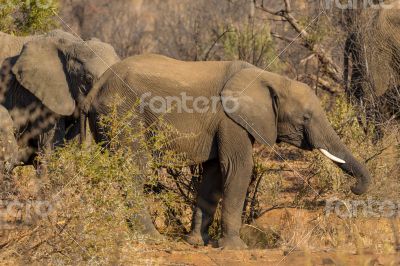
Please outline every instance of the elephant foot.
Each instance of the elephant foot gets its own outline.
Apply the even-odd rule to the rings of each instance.
[[[192,232],[193,233],[191,233],[185,237],[185,241],[190,244],[196,246],[207,246],[209,243],[211,239],[208,234],[202,236],[201,234]]]
[[[218,243],[218,247],[223,248],[221,249],[236,250],[246,249],[248,248],[247,246],[239,236],[229,237],[231,236],[224,236],[223,238],[219,239]]]
[[[47,167],[43,165],[39,165],[36,170],[36,176],[39,178],[46,178],[48,173],[48,171]]]
[[[142,228],[139,230],[142,235],[146,236],[147,240],[153,242],[160,242],[164,240],[165,240],[164,236],[157,231],[153,224],[149,224],[145,225],[142,225]]]
[[[144,233],[147,237],[146,241],[147,243],[151,243],[158,244],[164,241],[165,241],[165,237],[157,231],[152,231],[154,232],[150,232]]]
[[[149,244],[158,244],[163,242],[164,240],[165,242],[165,237],[160,233],[158,232],[154,226],[143,226],[137,230],[138,233],[143,236],[144,241]]]
[[[148,212],[144,211],[143,213],[134,215],[130,221],[132,224],[141,235],[145,236],[148,241],[155,242],[160,242],[164,240],[164,236],[160,234],[156,228],[155,227],[152,221]]]

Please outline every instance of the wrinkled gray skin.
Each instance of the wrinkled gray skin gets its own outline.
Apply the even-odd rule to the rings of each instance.
[[[132,109],[137,99],[149,92],[154,96],[178,96],[185,91],[188,96],[223,97],[234,97],[240,107],[233,112],[229,112],[229,105],[217,104],[216,112],[194,113],[183,112],[177,114],[177,108],[162,114],[165,121],[173,125],[182,134],[193,134],[189,137],[178,138],[171,144],[171,148],[180,153],[185,153],[192,164],[203,163],[204,173],[198,195],[197,204],[192,226],[192,231],[188,238],[189,242],[195,244],[206,244],[209,240],[208,229],[213,220],[218,201],[222,198],[222,237],[218,243],[220,247],[236,249],[246,247],[238,235],[241,224],[241,215],[253,168],[252,147],[255,140],[269,146],[281,141],[291,144],[302,149],[310,150],[322,148],[347,162],[337,166],[356,178],[356,185],[351,189],[356,195],[366,192],[371,177],[364,165],[357,161],[338,136],[330,125],[316,96],[310,88],[306,85],[260,69],[242,61],[224,62],[184,62],[157,55],[144,55],[129,58],[115,65],[101,77],[87,97],[86,109],[89,113],[89,120],[92,133],[96,141],[108,140],[104,134],[107,129],[96,123],[99,116],[110,112],[109,106],[112,100],[120,97],[124,100],[117,110],[122,114]],[[148,104],[152,98],[147,96],[142,103],[146,106],[139,116],[145,125],[153,124],[161,114],[151,109]],[[155,231],[150,229],[151,225],[147,225],[148,231]]]
[[[344,53],[344,78],[348,93],[356,99],[360,101],[371,95],[381,96],[388,90],[396,86],[400,86],[400,0],[391,1],[391,8],[387,9],[381,8],[372,8],[362,9],[359,13],[352,16],[351,19],[350,32],[346,41]],[[351,76],[349,80],[349,73]]]
[[[1,102],[9,111],[14,121],[19,146],[27,152],[21,159],[26,165],[33,163],[37,152],[46,152],[57,146],[62,145],[64,140],[70,140],[79,135],[80,129],[85,124],[81,120],[80,112],[77,103],[86,95],[93,84],[104,72],[110,66],[120,60],[112,46],[95,39],[83,41],[66,32],[59,30],[55,30],[43,36],[34,38],[34,40],[27,42],[19,55],[5,59],[3,65],[1,76],[2,80],[6,82],[6,90]]]
[[[0,175],[7,174],[12,170],[18,159],[18,146],[14,134],[14,129],[13,122],[10,115],[7,109],[0,105]]]

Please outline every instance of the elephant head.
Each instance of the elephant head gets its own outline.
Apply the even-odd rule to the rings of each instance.
[[[226,114],[243,127],[259,142],[271,146],[276,142],[285,142],[306,150],[318,149],[347,173],[357,178],[357,183],[352,189],[352,193],[359,194],[366,192],[370,181],[370,175],[365,166],[357,161],[341,140],[329,123],[317,97],[311,88],[304,84],[254,67],[241,70],[227,82],[222,92],[222,98],[226,100],[224,106]],[[232,99],[236,104],[236,109],[232,103]],[[227,106],[229,102],[232,106]]]
[[[62,143],[63,139],[72,139],[80,132],[82,141],[85,131],[86,117],[80,109],[80,104],[85,97],[96,80],[112,65],[120,60],[113,47],[96,39],[84,41],[66,32],[60,30],[56,30],[37,38],[25,44],[19,56],[12,58],[11,76],[28,92],[28,96],[22,98],[19,86],[14,89],[12,100],[8,99],[8,109],[14,109],[16,105],[22,112],[22,116],[28,116],[23,110],[30,112],[31,104],[39,101],[53,117],[63,117],[63,123],[59,122],[64,133],[57,133],[57,143]],[[38,128],[34,124],[19,142],[23,145],[37,136],[46,132],[50,132],[48,128],[54,128],[53,123],[48,118],[46,123],[39,122],[40,125],[50,125],[46,128]],[[16,125],[23,128],[28,127],[23,119],[22,125]]]
[[[76,104],[82,96],[86,95],[93,84],[110,66],[120,60],[112,46],[95,39],[87,41],[83,41],[63,31],[57,30],[25,44],[21,53],[12,67],[12,71],[20,85],[21,85],[38,99],[49,109],[56,114],[63,116],[69,116],[73,114],[76,108]]]

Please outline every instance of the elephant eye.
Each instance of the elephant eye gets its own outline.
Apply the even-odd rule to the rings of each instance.
[[[86,73],[85,78],[88,84],[89,83],[90,84],[93,80],[93,76],[88,74],[87,75]]]
[[[311,120],[311,115],[309,114],[305,114],[303,118],[304,122],[307,122]]]

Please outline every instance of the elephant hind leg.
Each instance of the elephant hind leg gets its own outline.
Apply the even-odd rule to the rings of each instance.
[[[207,245],[210,241],[210,237],[208,232],[209,228],[213,221],[215,212],[222,195],[222,177],[218,158],[217,160],[213,160],[203,163],[203,174],[198,193],[196,208],[193,216],[191,233],[186,238],[187,242],[194,245]]]

